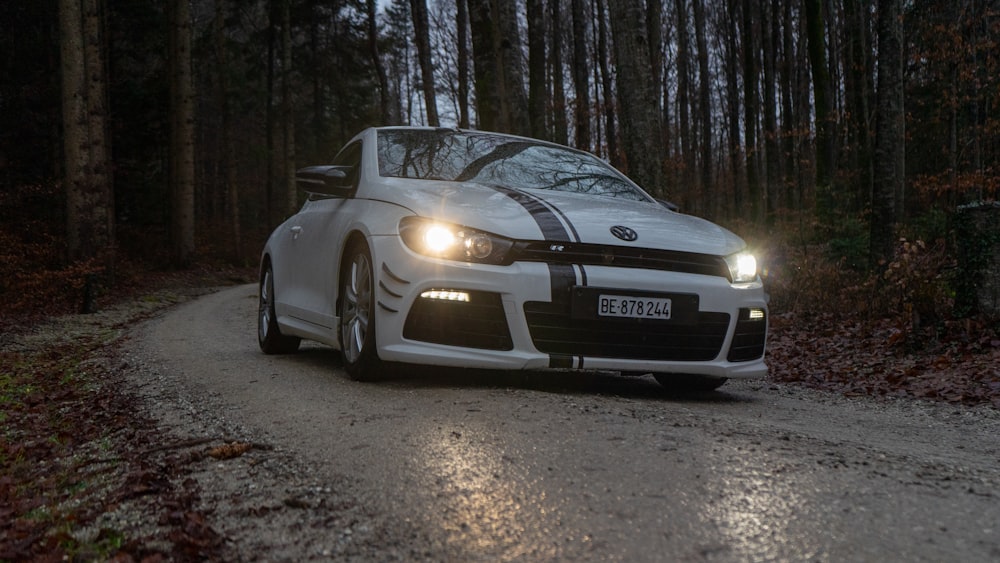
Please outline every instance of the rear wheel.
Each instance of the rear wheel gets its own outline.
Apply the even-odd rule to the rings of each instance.
[[[258,333],[258,339],[261,350],[267,354],[281,354],[295,352],[300,346],[301,338],[283,335],[277,323],[277,316],[275,310],[273,272],[269,263],[261,276],[259,288]]]
[[[672,391],[691,392],[703,392],[712,391],[717,389],[727,382],[728,378],[687,374],[663,373],[658,374],[653,374],[658,383],[665,388]]]
[[[375,329],[374,300],[374,279],[371,254],[364,242],[358,241],[350,246],[345,254],[346,259],[341,278],[341,293],[340,330],[341,348],[344,368],[352,379],[360,381],[372,381],[377,379],[381,364],[377,352]]]

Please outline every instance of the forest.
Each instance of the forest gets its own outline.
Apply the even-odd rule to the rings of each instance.
[[[366,126],[404,124],[496,130],[550,140],[592,152],[627,173],[650,193],[738,231],[760,253],[772,299],[776,354],[791,347],[780,335],[814,335],[818,324],[875,339],[878,349],[928,350],[953,357],[1000,350],[996,311],[985,310],[976,295],[1000,251],[996,200],[1000,180],[1000,0],[166,0],[36,0],[6,3],[0,38],[0,237],[2,318],[85,309],[143,273],[201,267],[253,268],[265,235],[301,204],[294,180],[295,168],[329,161],[344,142]]]

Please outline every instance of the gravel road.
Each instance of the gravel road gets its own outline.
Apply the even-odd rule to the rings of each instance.
[[[255,446],[236,458],[199,460],[184,479],[194,479],[213,528],[224,536],[232,560],[471,561],[735,561],[758,560],[875,561],[1000,561],[1000,411],[914,402],[846,398],[768,382],[731,382],[717,392],[695,396],[670,396],[649,377],[631,378],[608,374],[544,373],[518,374],[417,368],[383,383],[357,383],[345,376],[335,350],[309,344],[293,356],[265,356],[257,349],[255,327],[256,285],[244,285],[214,293],[173,309],[138,328],[129,345],[130,382],[161,430],[161,444],[149,444],[151,452],[179,451],[199,444],[236,442]]]

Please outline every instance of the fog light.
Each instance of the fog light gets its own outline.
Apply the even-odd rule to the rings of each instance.
[[[468,302],[470,301],[470,296],[468,292],[465,292],[453,290],[430,290],[421,293],[421,298],[447,301]]]
[[[755,308],[750,308],[748,314],[748,320],[763,320],[765,317],[765,313],[763,309]]]

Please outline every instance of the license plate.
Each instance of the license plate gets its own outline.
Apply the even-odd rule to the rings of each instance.
[[[598,295],[597,311],[598,316],[605,317],[635,318],[667,320],[671,319],[672,300],[668,298],[644,297],[602,294]]]

